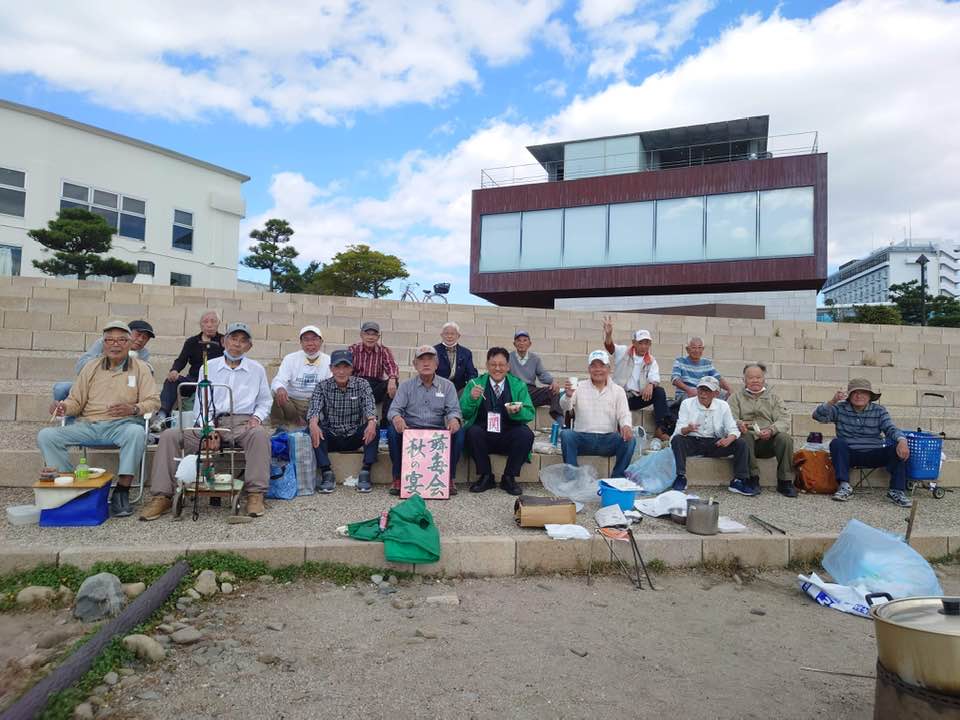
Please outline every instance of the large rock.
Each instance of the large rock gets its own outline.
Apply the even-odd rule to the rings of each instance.
[[[56,595],[55,591],[52,588],[44,586],[29,586],[19,591],[16,597],[16,601],[18,605],[25,606],[50,603]]]
[[[136,598],[145,591],[146,587],[145,583],[141,582],[131,583],[123,584],[122,587],[123,591],[127,598],[132,599]]]
[[[208,596],[216,594],[218,590],[217,579],[216,573],[212,570],[207,569],[200,572],[194,587],[199,594],[204,596]]]
[[[91,622],[115,615],[123,608],[126,599],[121,582],[115,575],[108,573],[101,573],[85,579],[77,592],[73,615],[84,622]]]
[[[150,662],[156,662],[165,658],[166,651],[162,645],[148,636],[140,634],[133,634],[125,637],[122,641],[123,646],[132,652],[140,659]]]

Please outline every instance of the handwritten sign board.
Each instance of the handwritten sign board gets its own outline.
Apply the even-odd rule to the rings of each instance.
[[[408,429],[403,432],[400,497],[406,499],[418,493],[424,500],[449,498],[450,456],[451,437],[449,431],[430,429]]]

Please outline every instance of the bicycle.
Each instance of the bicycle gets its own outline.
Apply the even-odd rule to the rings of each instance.
[[[437,283],[433,285],[433,290],[423,289],[423,298],[418,298],[413,288],[419,287],[419,283],[415,282],[410,282],[406,286],[400,298],[400,302],[429,303],[440,303],[449,304],[446,296],[450,288],[450,283]]]

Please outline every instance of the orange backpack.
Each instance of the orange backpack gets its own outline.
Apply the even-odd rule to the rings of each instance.
[[[818,494],[832,494],[837,491],[838,487],[830,455],[827,451],[802,449],[795,452],[792,459],[795,472],[794,485],[803,492]]]

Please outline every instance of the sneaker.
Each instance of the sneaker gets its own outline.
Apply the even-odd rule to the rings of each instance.
[[[853,489],[849,482],[841,482],[838,489],[832,496],[832,500],[843,502],[849,500],[853,494]]]
[[[262,493],[250,493],[247,495],[246,510],[246,514],[251,517],[262,517],[265,513],[265,507]]]
[[[778,482],[777,488],[777,492],[788,498],[796,498],[798,494],[797,491],[792,482],[788,481]]]
[[[334,472],[332,470],[322,471],[320,482],[316,488],[320,493],[327,494],[334,492],[336,484]]]
[[[389,490],[389,494],[393,496],[399,496],[401,491],[400,478],[398,477],[394,477],[391,486]]]
[[[887,492],[886,496],[889,501],[901,507],[908,508],[912,507],[912,501],[903,490],[892,489]]]
[[[730,483],[728,487],[728,491],[750,497],[755,496],[759,494],[759,488],[753,486],[749,480],[738,479],[734,478]]]
[[[762,493],[762,489],[760,484],[760,480],[759,476],[750,476],[748,484],[751,488],[755,490],[755,495],[758,495]]]
[[[678,491],[685,492],[687,487],[687,478],[683,475],[678,475],[675,479],[672,486],[672,490]]]
[[[372,489],[372,483],[370,471],[366,470],[361,470],[358,476],[357,488],[357,492],[362,493],[369,493]]]
[[[157,519],[161,516],[171,511],[172,505],[172,500],[168,497],[160,495],[154,495],[146,506],[144,506],[139,517],[140,521],[151,521]]]
[[[113,491],[110,502],[110,514],[114,517],[127,517],[133,514],[129,499],[129,489],[125,487],[116,486]]]
[[[523,494],[523,490],[517,482],[515,478],[511,476],[504,475],[501,479],[500,486],[502,490],[513,496],[518,496]]]

